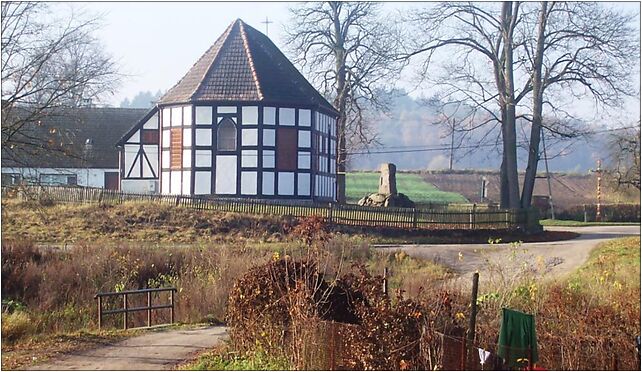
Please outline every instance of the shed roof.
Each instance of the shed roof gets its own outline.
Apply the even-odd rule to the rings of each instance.
[[[119,168],[118,151],[115,146],[121,135],[137,122],[147,113],[149,109],[111,108],[88,107],[68,109],[45,115],[36,123],[26,125],[20,135],[38,139],[38,143],[42,143],[46,147],[38,149],[32,146],[20,146],[20,138],[16,139],[17,146],[12,149],[2,147],[2,167],[64,168]],[[12,115],[26,115],[28,108],[12,109]]]
[[[257,101],[312,106],[319,106],[336,113],[333,107],[305,78],[269,38],[237,18],[216,41],[199,59],[181,80],[160,99],[159,104],[164,105],[175,103],[217,101]]]

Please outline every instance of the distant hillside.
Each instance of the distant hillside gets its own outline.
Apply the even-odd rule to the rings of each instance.
[[[374,129],[379,134],[380,148],[370,148],[371,154],[361,155],[352,155],[349,166],[349,170],[376,170],[382,162],[391,162],[396,164],[398,170],[436,170],[448,168],[450,152],[446,150],[434,151],[414,151],[423,148],[450,148],[450,138],[444,128],[435,124],[439,117],[437,105],[415,99],[401,94],[395,99],[388,115],[380,115],[375,121]],[[581,138],[561,142],[548,139],[548,149],[550,171],[584,173],[594,167],[597,159],[607,157],[608,146],[606,144],[609,135],[602,134],[591,138]],[[469,148],[455,150],[454,169],[499,169],[501,159],[498,149],[491,147]],[[525,149],[519,149],[519,168],[524,170],[527,154]],[[499,138],[499,131],[498,127],[486,138],[484,142],[492,142]],[[478,139],[484,134],[472,132],[471,136]],[[463,146],[470,146],[473,142],[463,142]],[[386,154],[375,154],[384,150]],[[523,133],[520,127],[518,135]]]

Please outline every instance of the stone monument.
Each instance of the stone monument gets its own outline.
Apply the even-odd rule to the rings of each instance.
[[[364,206],[393,207],[399,207],[414,208],[415,204],[405,195],[397,192],[396,177],[396,166],[391,163],[385,163],[380,165],[380,178],[378,192],[366,196],[359,200],[358,204]]]

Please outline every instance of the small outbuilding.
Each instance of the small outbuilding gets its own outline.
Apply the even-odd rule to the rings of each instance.
[[[269,38],[239,19],[233,22],[178,83],[163,96],[155,107],[120,140],[122,190],[146,192],[151,182],[159,182],[159,191],[164,194],[201,195],[279,199],[299,199],[334,201],[336,196],[337,111],[301,74]]]

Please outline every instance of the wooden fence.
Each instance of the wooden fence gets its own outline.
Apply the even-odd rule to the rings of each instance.
[[[56,186],[23,186],[17,189],[2,188],[3,197],[14,195],[23,199],[49,199],[53,201],[67,203],[91,203],[118,204],[134,201],[173,205],[192,209],[254,214],[288,215],[295,217],[317,216],[326,219],[329,223],[365,227],[440,230],[456,229],[467,230],[508,229],[522,229],[526,231],[539,231],[541,227],[536,209],[520,210],[511,210],[493,209],[475,204],[442,206],[430,209],[369,207],[354,205],[345,205],[330,203],[322,204],[300,201],[284,201],[253,199],[238,199],[204,196],[167,195],[151,194],[136,194],[104,189]]]

